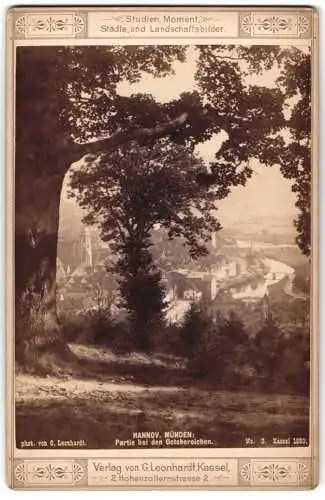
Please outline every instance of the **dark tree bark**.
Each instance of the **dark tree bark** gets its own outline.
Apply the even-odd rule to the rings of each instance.
[[[16,205],[15,230],[15,283],[16,361],[28,369],[33,369],[56,372],[62,364],[72,360],[74,356],[65,343],[60,331],[56,311],[56,263],[60,197],[63,179],[62,174],[33,176],[26,165],[25,172],[17,168],[15,197]]]

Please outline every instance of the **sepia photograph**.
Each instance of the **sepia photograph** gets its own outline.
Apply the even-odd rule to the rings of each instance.
[[[311,249],[311,48],[307,44],[135,45],[37,45],[16,47],[15,100],[15,272],[15,434],[17,449],[95,449],[308,447],[310,443]]]

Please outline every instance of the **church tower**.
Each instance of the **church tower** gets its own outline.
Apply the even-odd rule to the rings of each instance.
[[[93,263],[92,248],[91,235],[88,227],[84,227],[82,230],[80,238],[81,239],[80,244],[81,242],[81,262],[82,264],[87,266],[88,267],[92,267]]]

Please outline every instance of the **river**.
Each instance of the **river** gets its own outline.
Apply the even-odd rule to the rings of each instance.
[[[283,243],[276,244],[268,242],[255,241],[247,240],[236,240],[238,248],[244,249],[245,248],[249,248],[253,247],[255,249],[259,249],[264,250],[262,249],[279,248],[294,248],[297,246],[294,244],[281,244]]]
[[[269,270],[267,274],[259,279],[255,280],[251,283],[247,285],[233,287],[231,290],[232,297],[236,299],[247,300],[257,300],[263,297],[267,292],[269,286],[274,284],[281,280],[283,277],[288,276],[292,278],[294,273],[294,269],[286,264],[279,261],[273,259],[265,258],[264,261],[265,264]]]

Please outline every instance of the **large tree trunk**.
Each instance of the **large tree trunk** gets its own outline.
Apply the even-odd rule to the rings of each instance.
[[[20,171],[20,175],[16,178],[15,261],[15,314],[16,362],[28,369],[40,370],[49,372],[58,371],[62,365],[75,358],[61,336],[56,311],[56,264],[60,198],[63,179],[63,174],[36,176],[25,175]]]

